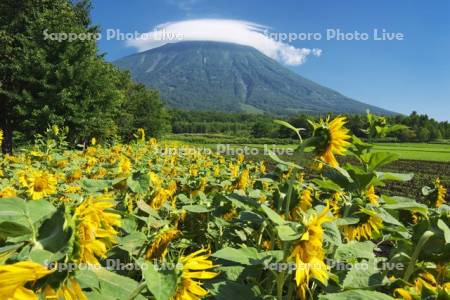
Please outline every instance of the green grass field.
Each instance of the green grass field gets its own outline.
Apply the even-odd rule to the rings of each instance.
[[[420,160],[429,161],[433,161],[450,162],[450,145],[446,144],[437,144],[415,143],[381,143],[375,145],[375,151],[392,152],[397,153],[400,157],[400,159]]]
[[[450,145],[444,144],[409,143],[402,144],[398,143],[380,143],[374,145],[375,151],[384,152],[393,152],[399,155],[399,159],[406,160],[432,161],[439,162],[450,162]],[[233,149],[246,147],[251,148],[263,149],[265,145],[259,144],[231,144],[229,147]],[[269,145],[269,148],[285,149],[288,148],[294,148],[297,146],[290,144],[285,144],[281,145]],[[212,143],[203,144],[193,143],[195,146],[206,147],[213,149],[217,149],[216,144]]]

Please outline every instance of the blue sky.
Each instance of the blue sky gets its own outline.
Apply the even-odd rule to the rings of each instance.
[[[345,95],[364,102],[402,113],[408,114],[414,110],[440,120],[450,120],[450,1],[444,0],[427,1],[409,0],[396,1],[388,0],[369,1],[301,0],[271,1],[243,0],[166,0],[154,1],[144,0],[122,1],[93,0],[92,21],[103,29],[103,37],[106,37],[106,29],[119,29],[122,33],[149,32],[159,24],[197,19],[230,19],[250,22],[269,27],[269,33],[321,33],[321,39],[285,42],[296,48],[321,49],[321,56],[307,55],[305,63],[287,66],[303,76],[340,92]],[[99,41],[101,51],[107,53],[107,60],[113,60],[138,51],[137,47],[131,47],[123,40],[108,40],[104,38]],[[369,33],[369,39],[357,41],[327,39],[326,33],[328,29],[339,29],[343,32],[351,32]],[[403,40],[385,41],[376,41],[372,38],[374,29],[405,34]]]

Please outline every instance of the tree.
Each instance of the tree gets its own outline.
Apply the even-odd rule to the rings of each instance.
[[[430,126],[430,140],[438,140],[443,138],[442,134],[440,130],[437,126],[433,124],[434,125]]]
[[[417,136],[420,142],[426,142],[430,140],[430,131],[427,127],[423,127],[419,129]]]
[[[270,121],[266,121],[262,120],[263,121],[259,121],[254,124],[251,129],[251,135],[256,138],[269,137],[271,136],[272,129],[274,125]]]
[[[147,89],[144,85],[131,83],[126,94],[127,101],[124,102],[121,108],[121,112],[117,121],[120,133],[123,138],[129,139],[131,133],[135,132],[138,128],[143,128],[148,136],[158,137],[164,133],[170,131],[170,127],[168,114],[160,100],[159,93],[153,90]]]
[[[416,135],[415,131],[412,130],[408,128],[399,131],[393,134],[398,138],[399,141],[404,142],[413,141],[416,139]]]
[[[117,133],[116,119],[120,108],[125,100],[126,89],[130,82],[129,75],[120,71],[112,65],[105,62],[102,56],[98,54],[95,37],[98,29],[90,24],[89,13],[90,1],[82,1],[75,4],[68,0],[1,0],[0,5],[0,40],[4,41],[0,50],[0,126],[4,132],[3,152],[11,152],[13,132],[19,131],[29,138],[37,132],[43,132],[49,124],[65,125],[70,127],[70,139],[74,142],[82,142],[94,136],[98,139],[111,137]],[[77,34],[77,39],[71,40],[57,33]]]

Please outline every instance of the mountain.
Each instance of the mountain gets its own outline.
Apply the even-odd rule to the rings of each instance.
[[[114,62],[119,68],[130,71],[134,80],[160,91],[162,97],[170,107],[195,110],[235,111],[261,113],[266,112],[271,114],[284,115],[299,113],[319,113],[323,112],[344,113],[359,113],[364,112],[368,109],[377,114],[392,114],[392,112],[351,99],[333,90],[313,82],[288,69],[252,47],[229,43],[200,41],[170,43],[163,46],[122,58]]]

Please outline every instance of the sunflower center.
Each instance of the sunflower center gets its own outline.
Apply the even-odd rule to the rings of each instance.
[[[318,153],[322,153],[326,151],[331,141],[331,134],[329,129],[327,128],[318,128],[315,133],[314,136],[318,137],[320,138],[316,147]]]
[[[47,188],[48,187],[48,183],[47,179],[40,177],[36,178],[35,177],[34,184],[34,190],[37,192],[41,192]]]

